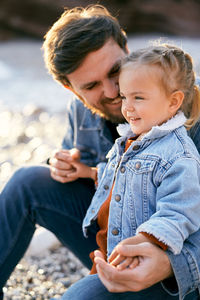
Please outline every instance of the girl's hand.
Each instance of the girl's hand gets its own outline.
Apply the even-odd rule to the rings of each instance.
[[[122,252],[121,251],[121,245],[136,245],[145,242],[150,242],[148,238],[147,238],[142,234],[137,234],[137,235],[126,239],[122,241],[115,247],[110,256],[108,259],[109,263],[114,266],[117,266],[121,264],[123,269],[125,265],[130,264],[132,267],[138,264],[138,258],[132,257],[128,259],[127,257],[123,256]],[[126,258],[128,260],[122,264],[122,263]]]
[[[111,263],[111,265],[115,266],[119,270],[123,270],[127,268],[133,269],[134,268],[139,264],[139,258],[137,257],[126,257],[122,255],[119,254]]]

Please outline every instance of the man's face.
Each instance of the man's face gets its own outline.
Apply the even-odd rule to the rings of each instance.
[[[72,90],[92,111],[97,113],[115,123],[125,122],[121,112],[121,99],[119,95],[119,87],[118,83],[119,71],[119,65],[121,58],[125,56],[126,53],[120,47],[113,39],[109,39],[104,45],[103,47],[96,51],[89,53],[84,60],[80,67],[73,72],[67,75],[68,80],[70,81]]]

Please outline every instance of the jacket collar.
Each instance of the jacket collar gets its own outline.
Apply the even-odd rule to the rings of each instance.
[[[159,126],[153,126],[151,130],[142,136],[141,140],[159,138],[167,134],[177,128],[181,126],[186,122],[186,118],[181,110],[177,114],[166,122]],[[123,124],[120,124],[117,128],[118,131],[121,136],[127,137],[129,138],[135,136],[135,135],[132,131],[130,125],[127,123]]]
[[[80,124],[79,129],[82,130],[100,130],[102,127],[102,123],[103,119],[98,115],[97,114],[93,114],[93,118],[88,118],[88,112],[86,108],[83,113],[82,120],[80,120]]]

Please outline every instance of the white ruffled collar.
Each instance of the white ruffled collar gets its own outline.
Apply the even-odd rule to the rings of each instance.
[[[183,112],[181,111],[177,112],[178,113],[166,122],[161,125],[153,126],[151,130],[142,136],[141,140],[145,139],[156,138],[163,136],[167,134],[177,128],[183,125],[186,121],[187,120]],[[120,124],[117,126],[117,130],[120,136],[129,137],[133,137],[134,135],[134,133],[132,131],[129,123],[123,123],[125,124]]]

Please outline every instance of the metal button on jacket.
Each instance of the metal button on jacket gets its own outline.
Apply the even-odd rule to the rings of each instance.
[[[112,232],[113,235],[118,235],[119,234],[119,230],[117,228],[113,228],[111,232]]]
[[[118,194],[116,194],[115,197],[115,201],[118,202],[121,200],[121,196]]]
[[[135,168],[138,169],[140,169],[141,165],[141,162],[136,162],[135,164]]]
[[[104,189],[107,190],[109,189],[109,186],[108,185],[104,185]]]
[[[134,145],[132,149],[135,150],[137,150],[141,147],[138,145]]]
[[[120,170],[121,173],[125,173],[125,167],[123,165]]]

